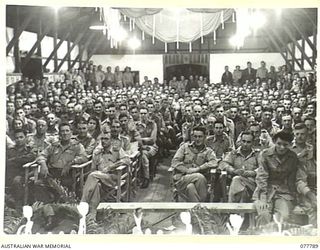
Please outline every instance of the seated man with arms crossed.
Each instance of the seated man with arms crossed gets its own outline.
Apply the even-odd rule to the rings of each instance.
[[[93,153],[91,171],[87,179],[83,189],[83,194],[81,200],[82,201],[89,203],[89,213],[95,217],[97,208],[100,202],[101,184],[111,188],[115,186],[117,179],[117,175],[113,172],[118,167],[122,165],[126,165],[130,164],[130,159],[122,148],[117,146],[116,147],[112,146],[111,132],[109,127],[104,127],[103,133],[100,135],[101,145],[96,148]]]
[[[226,171],[233,176],[230,187],[229,192],[228,202],[249,202],[254,191],[256,186],[255,182],[255,178],[256,174],[255,170],[258,166],[258,159],[257,161],[258,153],[252,149],[254,136],[249,132],[243,132],[241,135],[241,146],[226,155],[226,156],[220,163],[219,168]]]
[[[203,174],[211,168],[217,168],[217,161],[216,156],[213,150],[205,145],[206,128],[199,126],[201,127],[193,127],[192,142],[186,142],[180,146],[172,160],[172,164],[171,164],[174,169],[174,176],[173,176],[177,189],[186,195],[187,199],[187,202],[205,202],[207,198],[207,180]]]

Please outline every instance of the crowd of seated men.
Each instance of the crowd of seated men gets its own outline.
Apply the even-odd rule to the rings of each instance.
[[[48,202],[63,200],[60,186],[69,187],[74,183],[70,171],[72,165],[84,163],[92,156],[92,165],[83,188],[81,200],[90,203],[90,210],[94,213],[100,201],[99,183],[111,188],[115,182],[114,169],[121,164],[129,164],[129,156],[136,149],[131,145],[138,145],[141,155],[141,188],[147,189],[154,175],[151,171],[154,157],[159,160],[169,156],[171,150],[177,150],[172,160],[175,185],[186,197],[187,201],[200,202],[208,201],[208,170],[215,169],[226,171],[229,177],[228,202],[255,202],[261,224],[270,221],[272,213],[279,212],[286,220],[295,205],[299,204],[310,217],[310,223],[315,222],[316,204],[316,75],[312,73],[294,73],[287,71],[284,65],[277,73],[272,65],[268,71],[264,61],[258,69],[254,69],[249,61],[246,69],[241,70],[238,65],[232,74],[227,65],[219,83],[208,83],[204,76],[174,77],[161,84],[156,77],[152,83],[146,76],[141,84],[136,83],[128,66],[123,73],[117,66],[113,73],[111,67],[96,66],[91,62],[83,68],[66,72],[64,81],[50,82],[46,79],[34,80],[25,77],[22,81],[7,87],[6,142],[6,205],[18,207],[23,203],[23,174],[22,165],[35,160],[40,166],[39,180],[34,184],[42,188],[36,188],[30,199]]]

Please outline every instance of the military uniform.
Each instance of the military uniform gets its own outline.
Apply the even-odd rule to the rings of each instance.
[[[207,146],[213,149],[218,159],[222,159],[224,154],[225,154],[233,149],[233,145],[231,142],[230,138],[225,134],[223,134],[221,138],[218,139],[215,135],[207,137]]]
[[[269,208],[267,212],[259,215],[258,224],[265,224],[270,222],[271,218],[271,213],[277,212],[281,214],[284,220],[287,220],[290,213],[293,207],[293,202],[295,198],[296,191],[297,171],[300,167],[300,162],[295,152],[289,150],[280,159],[276,152],[275,146],[262,151],[260,154],[258,159],[259,167],[257,171],[256,181],[257,187],[253,195],[253,200],[259,200],[269,204]]]
[[[101,187],[100,183],[107,187],[112,188],[116,185],[117,177],[114,171],[115,169],[114,164],[121,163],[126,165],[130,165],[130,159],[121,147],[119,151],[111,147],[108,151],[101,147],[94,149],[92,160],[92,165],[91,169],[92,171],[89,175],[86,181],[85,185],[83,189],[83,194],[81,200],[82,201],[89,203],[90,211],[92,213],[96,213],[96,210],[100,202],[101,196]]]
[[[229,202],[249,202],[251,198],[253,192],[256,186],[255,181],[256,171],[255,171],[258,167],[258,162],[257,158],[258,158],[259,151],[253,150],[251,152],[248,156],[244,156],[241,151],[241,145],[239,148],[227,154],[223,161],[219,163],[219,168],[226,171],[233,176],[229,190],[229,196],[228,198]],[[241,176],[238,175],[234,176],[234,171],[238,169],[244,170],[245,176],[241,175]]]
[[[205,172],[206,172],[211,168],[217,167],[217,159],[214,152],[211,148],[205,146],[199,151],[195,148],[194,143],[185,143],[180,146],[172,160],[171,166],[174,168],[174,176],[173,176],[176,186],[181,192],[185,193],[188,199],[188,202],[204,202],[207,197],[207,181],[205,177],[202,173]],[[189,174],[186,172],[191,168],[199,168],[200,172],[193,173]]]
[[[80,138],[79,135],[76,137],[76,140],[84,146],[86,153],[89,157],[90,154],[91,156],[96,145],[96,142],[94,138],[92,138],[92,136],[88,133],[84,138]]]
[[[312,144],[306,143],[304,148],[300,147],[294,143],[291,149],[297,154],[299,159],[302,164],[302,168],[298,170],[297,176],[298,180],[297,182],[298,200],[299,205],[308,216],[309,218],[309,223],[314,223],[316,226],[317,218],[317,209],[313,207],[309,200],[306,198],[306,194],[310,191],[317,195],[317,191],[316,162],[314,156],[314,150]]]
[[[65,176],[61,176],[62,170],[65,168],[70,168],[74,164],[81,164],[87,161],[87,155],[84,148],[82,144],[75,140],[71,140],[67,145],[62,145],[59,141],[55,142],[41,152],[37,158],[37,162],[41,165],[45,161],[49,171],[48,177],[44,181],[45,185],[50,188],[46,191],[54,190],[59,196],[54,198],[55,199],[62,195],[60,187],[57,183],[55,179],[58,179],[61,183],[61,185],[66,187],[69,189],[71,188],[74,181],[70,172]]]

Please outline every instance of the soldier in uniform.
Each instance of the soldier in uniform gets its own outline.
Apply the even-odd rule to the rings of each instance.
[[[228,135],[232,141],[233,143],[235,139],[235,133],[234,135],[235,128],[234,130],[235,126],[232,120],[226,117],[225,114],[224,107],[221,105],[217,105],[215,108],[215,118],[219,121],[223,122],[223,123],[225,126],[225,131]]]
[[[299,123],[295,125],[294,130],[295,140],[293,144],[292,149],[298,156],[299,159],[302,164],[302,168],[298,170],[298,174],[297,174],[299,178],[297,183],[298,199],[300,206],[308,216],[310,225],[312,222],[316,227],[317,221],[317,202],[316,195],[317,191],[316,170],[316,163],[314,155],[314,150],[312,145],[307,142],[307,128],[304,123]]]
[[[115,187],[117,175],[113,172],[116,168],[124,164],[130,164],[130,158],[126,154],[122,147],[113,147],[112,142],[110,128],[105,126],[100,137],[101,141],[101,145],[100,145],[94,150],[92,160],[91,172],[88,177],[84,186],[81,201],[89,203],[89,212],[94,218],[96,215],[96,210],[100,202],[101,189],[101,185],[111,188]]]
[[[6,156],[6,187],[8,187],[6,200],[11,200],[15,207],[22,206],[23,197],[24,191],[23,193],[24,170],[22,167],[25,163],[32,162],[36,157],[36,153],[32,149],[32,148],[27,145],[26,141],[26,132],[23,130],[16,130],[14,133],[14,139],[15,145],[11,148],[7,149]]]
[[[88,132],[88,122],[86,119],[82,118],[78,123],[77,125],[78,129],[78,134],[76,138],[84,147],[87,155],[92,155],[94,149],[96,145],[96,141],[95,140]]]
[[[284,221],[288,221],[289,216],[293,208],[293,202],[296,194],[297,186],[297,171],[301,166],[297,154],[290,150],[291,144],[293,139],[292,135],[282,131],[279,131],[273,138],[275,145],[262,151],[259,156],[258,161],[259,167],[257,171],[256,182],[257,186],[254,192],[253,197],[258,213],[257,224],[260,225],[266,224],[270,222],[273,214],[277,214],[281,216]]]
[[[47,122],[43,119],[38,119],[36,123],[36,134],[30,135],[27,138],[27,142],[28,146],[30,146],[35,153],[36,154],[40,153],[42,151],[53,142],[47,135],[46,133],[47,129]]]
[[[150,176],[150,171],[149,167],[150,162],[149,159],[153,156],[155,156],[158,150],[158,146],[156,145],[157,139],[157,126],[155,122],[149,118],[148,109],[146,108],[140,108],[140,112],[141,122],[138,126],[139,132],[141,136],[142,144],[142,159],[143,177],[143,181],[141,185],[141,188],[146,188],[149,186]]]
[[[230,184],[228,200],[230,202],[249,202],[254,191],[256,186],[255,183],[256,170],[258,166],[258,159],[257,161],[258,153],[253,148],[253,144],[254,136],[249,132],[243,132],[241,136],[241,146],[227,154],[225,158],[220,162],[219,167],[222,170],[226,170],[232,177],[231,186]]]
[[[206,129],[200,126],[201,127],[194,127],[193,129],[192,142],[187,142],[181,145],[172,160],[171,166],[174,168],[174,174],[173,178],[175,182],[176,186],[181,192],[185,194],[187,198],[187,202],[202,202],[206,201],[207,197],[207,181],[205,175],[208,169],[217,167],[217,160],[214,151],[210,148],[205,145]]]
[[[111,128],[111,137],[112,145],[114,146],[119,145],[125,152],[129,153],[130,151],[130,139],[126,136],[120,135],[121,129],[120,121],[115,119],[112,121]]]
[[[218,159],[222,159],[224,155],[225,154],[233,149],[233,144],[229,137],[224,131],[224,123],[220,121],[215,121],[213,130],[215,135],[211,135],[207,137],[207,146],[213,149]]]
[[[58,179],[61,185],[70,189],[74,181],[70,172],[71,166],[75,164],[81,164],[87,161],[87,155],[84,148],[82,144],[75,140],[71,140],[72,134],[71,125],[67,123],[62,123],[59,127],[59,141],[53,143],[38,155],[37,161],[40,166],[40,176],[42,176],[41,180],[38,184],[42,184],[47,187],[47,191],[52,194],[50,198],[55,199],[63,198],[60,185],[57,182]],[[43,198],[49,198],[48,197],[41,197]]]

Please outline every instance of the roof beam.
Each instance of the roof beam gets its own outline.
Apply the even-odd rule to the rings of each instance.
[[[304,56],[307,62],[308,62],[312,69],[314,69],[314,66],[310,59],[311,58],[308,58],[306,54],[305,53],[305,52],[297,41],[292,33],[292,32],[288,26],[285,26],[283,27],[285,31],[289,36],[292,41]]]
[[[41,35],[39,36],[38,37],[36,42],[28,53],[26,57],[25,56],[24,65],[23,63],[22,68],[24,68],[29,61],[30,61],[31,57],[34,53],[35,51],[38,47],[43,39],[48,33],[51,29],[52,27],[51,25],[47,25],[45,29]]]
[[[70,66],[69,70],[74,67],[74,66],[78,60],[81,61],[81,57],[83,53],[83,49],[80,49],[79,47],[79,53],[76,58],[75,58]],[[92,32],[89,37],[87,41],[85,42],[84,47],[84,48],[88,47],[88,46],[91,42],[94,37],[95,33],[93,32]]]
[[[286,63],[286,64],[290,64],[289,63],[286,57],[282,51],[282,50],[280,46],[274,38],[275,37],[271,37],[273,36],[269,34],[268,31],[267,32],[264,28],[263,30],[264,32],[268,37],[272,43],[277,49],[278,51],[284,59]]]
[[[75,47],[80,41],[88,31],[88,26],[89,28],[90,23],[88,23],[86,28],[85,30],[87,31],[78,34],[78,37],[77,35],[76,39],[73,44],[70,48],[65,56],[61,61],[57,68],[54,69],[54,72],[58,72],[71,53],[72,51]]]
[[[92,50],[88,55],[87,60],[84,62],[87,63],[99,47],[102,43],[105,37],[103,36],[101,36],[98,42],[97,42]]]
[[[54,49],[49,56],[45,62],[43,66],[43,68],[45,68],[53,57],[57,52],[60,47],[67,38],[71,35],[71,31],[69,30],[60,40],[57,44]]]
[[[14,36],[8,44],[6,48],[6,54],[7,56],[13,47],[18,41],[22,33],[29,24],[31,21],[35,16],[34,11],[30,12],[26,19],[22,21],[19,25],[18,27],[18,25],[14,28],[15,30]]]
[[[317,50],[315,46],[310,40],[301,30],[295,22],[295,21],[290,19],[290,21],[291,23],[298,32],[303,39],[307,42],[311,49],[312,49],[313,53],[317,53]]]
[[[292,58],[292,66],[291,64],[293,71],[294,69],[294,61],[299,66],[300,70],[303,70],[302,67],[301,63],[299,62],[295,56],[295,52],[294,54],[283,40],[280,34],[274,29],[270,29],[270,32],[273,33],[274,36],[278,38],[283,47],[286,48],[286,49],[290,54]]]

